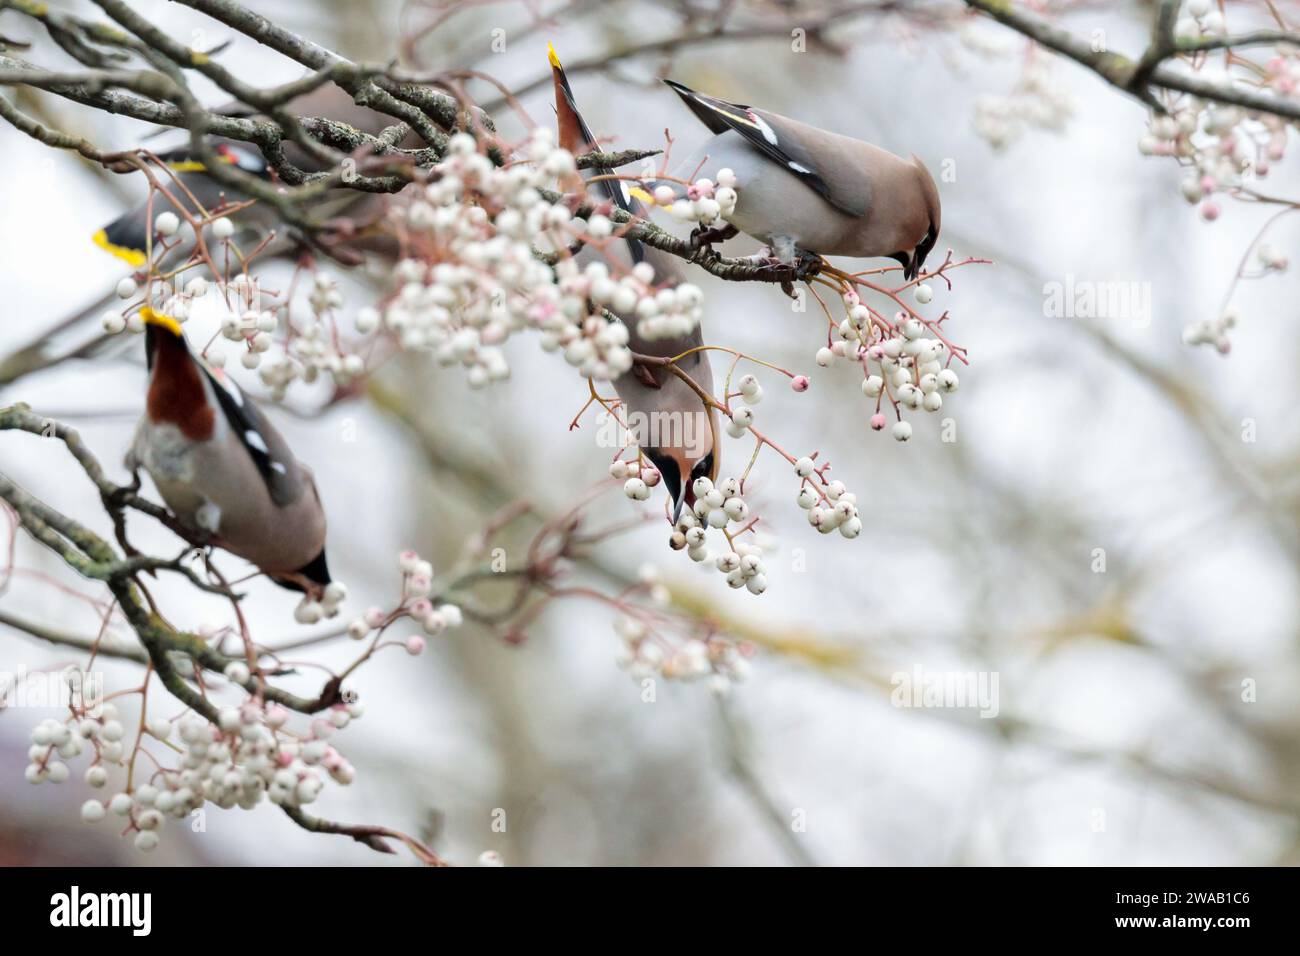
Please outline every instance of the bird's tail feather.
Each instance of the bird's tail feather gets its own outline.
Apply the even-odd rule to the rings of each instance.
[[[552,70],[556,99],[555,106],[561,146],[576,154],[599,148],[598,141],[578,109],[571,86],[553,45],[548,42],[548,57]],[[622,180],[604,178],[597,184],[607,199],[617,207],[632,215],[641,216],[645,212],[640,203],[649,198],[649,205],[654,205],[653,199],[640,189],[642,199]],[[626,239],[633,262],[642,262],[646,256],[643,244],[636,239]],[[594,167],[588,171],[588,175],[611,176],[617,173],[610,167]]]

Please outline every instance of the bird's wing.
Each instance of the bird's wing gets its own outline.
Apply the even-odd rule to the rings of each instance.
[[[562,147],[576,154],[598,148],[598,141],[578,109],[571,87],[553,45],[548,44],[548,58],[552,68],[560,142]],[[633,198],[626,182],[618,179],[602,179],[596,184],[607,199],[617,207],[634,216],[644,216],[644,211],[638,202]],[[637,264],[645,259],[645,248],[639,240],[626,239],[632,261]],[[608,176],[616,173],[611,167],[594,167],[590,174]]]
[[[299,498],[304,489],[303,475],[286,442],[257,406],[247,399],[237,385],[226,376],[216,374],[204,363],[198,362],[211,384],[221,409],[232,431],[249,454],[266,484],[273,502],[282,507],[291,504]]]
[[[699,93],[675,81],[665,80],[700,120],[714,133],[735,131],[764,156],[783,167],[816,192],[833,207],[849,215],[859,217],[866,214],[866,207],[858,198],[832,188],[823,175],[806,132],[785,118]]]

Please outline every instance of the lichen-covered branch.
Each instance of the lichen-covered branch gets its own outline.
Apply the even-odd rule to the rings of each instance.
[[[1151,91],[1158,89],[1192,94],[1210,102],[1234,105],[1294,120],[1300,119],[1300,102],[1236,86],[1228,86],[1179,70],[1165,61],[1178,53],[1256,45],[1265,42],[1295,42],[1295,34],[1246,34],[1239,38],[1226,37],[1209,40],[1176,41],[1162,28],[1157,30],[1147,53],[1135,60],[1122,54],[1102,48],[1039,16],[1025,11],[1011,0],[965,0],[967,5],[1041,45],[1087,68],[1115,87],[1158,111],[1163,110]],[[1168,2],[1163,2],[1157,9],[1157,26],[1168,21]]]

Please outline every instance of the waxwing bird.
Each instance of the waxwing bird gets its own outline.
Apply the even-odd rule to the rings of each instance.
[[[249,197],[213,178],[202,162],[189,155],[188,146],[158,154],[171,175],[157,177],[192,212],[196,202],[209,212],[222,204],[244,203]],[[136,268],[144,264],[148,239],[159,213],[174,209],[166,195],[154,195],[151,211],[144,201],[93,235],[94,243]],[[294,116],[322,116],[347,124],[366,134],[376,135],[397,121],[392,117],[356,105],[349,94],[334,85],[326,85],[291,100],[285,107]],[[277,181],[276,174],[257,149],[246,143],[213,137],[213,150],[220,159],[266,181]],[[233,216],[234,226],[259,238],[279,224],[274,210],[256,202]],[[315,207],[331,212],[379,205],[378,201],[366,194],[340,188],[329,191]],[[329,168],[288,138],[281,145],[287,162],[308,172],[321,172]],[[261,118],[239,104],[228,104],[214,111],[224,115]],[[418,138],[412,133],[399,145],[409,148],[419,145]],[[281,253],[294,244],[285,242],[270,250],[271,254]],[[170,179],[174,174],[179,188]]]
[[[736,175],[738,199],[730,225],[770,246],[782,262],[792,262],[802,253],[860,258],[885,257],[899,261],[909,281],[917,277],[940,232],[940,201],[936,185],[923,163],[915,155],[906,160],[869,143],[826,131],[766,110],[735,104],[693,91],[680,83],[664,80],[714,135],[702,148],[710,170],[730,167]]]
[[[141,466],[149,473],[168,508],[185,524],[212,536],[216,544],[254,564],[283,587],[316,595],[331,583],[325,556],[326,519],[311,472],[295,458],[282,437],[257,407],[231,381],[213,371],[190,351],[178,322],[147,307],[141,313],[144,320],[149,381],[146,406],[126,462],[133,472]]]
[[[687,382],[663,366],[637,363],[613,382],[623,404],[624,419],[645,456],[658,468],[674,503],[674,524],[684,506],[694,505],[693,482],[700,477],[717,478],[721,455],[716,413]],[[714,382],[699,325],[686,335],[647,340],[638,334],[636,316],[620,316],[629,330],[629,348],[637,354],[668,358],[691,352],[676,364],[703,393],[711,394]],[[554,47],[547,45],[553,75],[560,146],[579,156],[598,147],[598,142],[577,108],[573,93]],[[653,267],[657,283],[675,287],[684,277],[677,258],[629,237],[619,244],[618,254],[626,266],[646,261]],[[634,215],[644,216],[645,210],[622,179],[602,179],[592,185],[606,201]],[[613,169],[594,167],[584,173],[589,178],[615,175]],[[589,247],[578,254],[580,259],[589,259],[598,254]]]
[[[110,337],[99,328],[99,315],[118,300],[110,289],[85,308],[40,332],[32,341],[0,362],[0,387],[26,373],[68,358],[89,358],[101,354]],[[344,188],[332,189],[312,207],[320,217],[334,217],[354,227],[339,251],[343,254],[365,251],[396,258],[396,246],[380,229],[385,197]],[[155,178],[191,213],[197,212],[195,201],[209,212],[222,206],[245,203],[250,197],[217,181],[186,147],[156,153],[168,171],[154,171]],[[138,271],[145,267],[159,214],[177,211],[168,197],[160,191],[91,234],[94,244]],[[292,100],[285,108],[299,117],[322,116],[348,124],[365,133],[376,135],[397,122],[393,117],[356,105],[347,92],[328,84]],[[257,201],[227,216],[235,230],[231,238],[237,248],[250,251],[275,231],[275,237],[259,253],[260,260],[290,255],[300,248],[299,240],[283,227],[274,208]],[[275,181],[275,175],[258,150],[246,143],[214,137],[212,143],[218,158],[264,180]],[[286,159],[308,172],[321,171],[322,165],[291,140],[282,143]],[[184,241],[170,256],[159,260],[158,271],[166,273],[184,264],[191,244]],[[248,115],[235,103],[215,110],[226,115]],[[421,145],[414,133],[398,145],[408,149]],[[211,244],[211,225],[204,232]]]

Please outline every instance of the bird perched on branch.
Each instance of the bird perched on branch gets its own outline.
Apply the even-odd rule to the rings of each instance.
[[[694,91],[677,82],[664,80],[714,135],[698,152],[707,155],[708,169],[730,168],[736,175],[738,197],[734,213],[727,218],[732,228],[709,239],[727,238],[739,230],[769,245],[782,263],[791,263],[803,256],[837,255],[857,258],[886,257],[899,261],[908,280],[916,278],[939,236],[941,215],[938,190],[926,167],[915,155],[906,160],[866,142],[826,131],[766,110],[735,104]],[[697,168],[702,155],[689,165]]]
[[[699,325],[686,335],[647,339],[638,334],[636,316],[620,316],[629,330],[629,347],[635,354],[665,358],[685,355],[675,365],[684,374],[680,376],[664,365],[639,362],[613,382],[623,404],[622,413],[643,454],[655,465],[673,499],[675,523],[683,507],[694,505],[693,481],[701,477],[717,479],[721,458],[716,412],[701,399],[701,393],[712,395],[712,373]],[[547,45],[552,70],[560,145],[576,155],[599,149],[599,143],[579,111],[570,85],[553,46]],[[684,280],[678,259],[629,237],[617,246],[617,254],[625,268],[648,262],[659,285],[672,287]],[[593,184],[601,199],[636,216],[644,216],[645,211],[622,180],[605,178]],[[616,169],[593,167],[584,173],[588,178],[616,176]],[[598,254],[588,246],[578,256],[587,260]]]
[[[179,218],[182,211],[195,215],[240,205],[220,228],[245,253],[253,249],[274,232],[276,237],[259,251],[260,260],[289,255],[302,248],[303,240],[284,225],[275,209],[264,202],[249,202],[250,196],[217,180],[187,146],[157,153],[165,168],[155,170],[154,177],[166,192],[158,191],[92,234],[92,242],[139,272],[145,269],[150,251],[157,248],[159,216],[166,213]],[[0,362],[0,386],[29,371],[69,358],[89,358],[100,354],[109,338],[99,326],[100,314],[116,300],[111,290],[85,308],[37,334],[29,344]],[[313,202],[312,213],[323,218],[333,217],[343,230],[339,245],[325,250],[355,260],[362,250],[395,256],[397,245],[377,228],[384,209],[383,196],[335,187]],[[356,105],[349,94],[331,84],[291,100],[284,109],[298,117],[318,116],[337,121],[369,135],[377,135],[397,121],[393,117]],[[211,141],[219,159],[261,179],[274,182],[275,172],[260,153],[249,144],[215,137]],[[282,144],[285,160],[309,173],[323,171],[326,167],[287,137]],[[193,244],[184,242],[157,264],[157,271],[164,274],[184,264]],[[225,115],[249,116],[249,110],[235,103],[214,110]],[[411,149],[423,145],[413,133],[398,145]],[[210,245],[215,222],[204,230]]]
[[[147,307],[140,313],[146,325],[146,356],[149,372],[147,403],[126,462],[132,473],[142,466],[152,478],[168,508],[185,524],[212,537],[214,543],[254,564],[281,586],[319,597],[331,583],[325,555],[326,519],[311,472],[295,458],[282,437],[257,407],[231,381],[213,371],[190,351],[178,322]]]
[[[190,149],[179,148],[157,154],[167,171],[159,171],[158,178],[163,189],[176,198],[179,205],[173,203],[167,194],[160,192],[150,201],[146,199],[91,235],[93,244],[138,270],[148,262],[151,241],[158,238],[154,225],[163,213],[213,211],[225,205],[243,202],[248,198],[209,175],[204,163],[191,157]],[[245,145],[222,141],[213,148],[221,160],[260,178],[270,179],[269,167],[260,154]],[[259,229],[273,228],[275,221],[273,212],[253,204],[232,218],[232,225],[248,226],[255,216]]]
[[[167,168],[167,175],[158,175],[159,182],[192,214],[198,205],[209,212],[223,205],[242,204],[249,199],[239,189],[219,182],[187,146],[159,154]],[[118,217],[94,235],[93,242],[137,268],[143,264],[158,214],[168,211],[178,212],[167,195],[156,195]],[[397,122],[393,117],[356,105],[346,91],[328,84],[288,101],[284,110],[296,117],[320,116],[373,136]],[[253,145],[214,137],[213,148],[219,159],[261,179],[273,182],[279,180],[276,171]],[[372,195],[345,188],[335,188],[313,202],[313,211],[324,209],[328,213],[347,211],[349,219],[364,219],[357,215],[359,209],[377,212],[381,203]],[[264,203],[253,203],[232,216],[235,227],[257,240],[282,225],[275,210]],[[308,174],[329,171],[333,166],[310,154],[287,136],[280,144],[285,161]],[[221,115],[265,119],[250,109],[235,102],[214,110]],[[282,253],[296,245],[285,234],[270,254]],[[410,149],[421,144],[413,132],[399,146]]]

